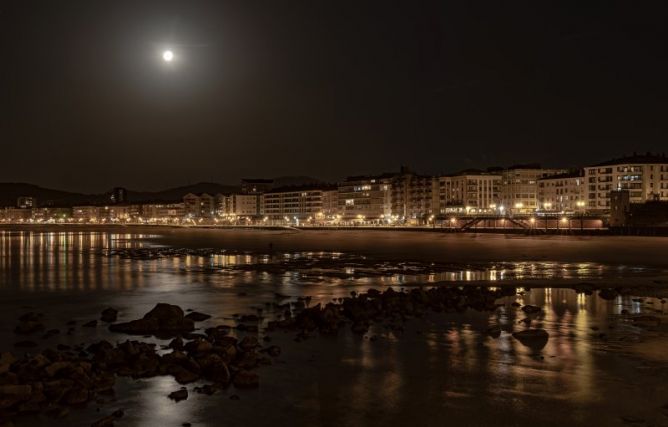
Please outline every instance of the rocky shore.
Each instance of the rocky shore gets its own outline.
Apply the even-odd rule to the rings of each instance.
[[[164,398],[177,402],[188,399],[192,393],[210,395],[225,389],[235,390],[229,399],[238,399],[243,390],[260,387],[260,372],[262,367],[273,363],[273,359],[281,356],[281,348],[270,344],[270,334],[279,330],[293,333],[297,342],[319,335],[338,334],[344,327],[374,342],[378,338],[374,335],[368,335],[371,325],[401,334],[406,321],[432,313],[462,313],[468,310],[492,312],[500,308],[519,310],[524,316],[520,330],[514,332],[513,337],[524,345],[538,351],[545,346],[550,338],[548,332],[540,327],[541,307],[508,302],[518,293],[518,289],[511,287],[442,286],[396,291],[391,288],[382,291],[372,289],[327,303],[310,306],[310,298],[293,299],[285,295],[275,294],[275,301],[263,310],[237,317],[235,326],[223,324],[198,329],[198,323],[209,319],[210,315],[194,311],[186,312],[178,306],[160,303],[141,318],[117,323],[118,312],[112,308],[104,309],[99,318],[82,325],[87,328],[109,323],[109,330],[120,335],[152,336],[166,340],[164,345],[123,338],[114,343],[105,340],[72,346],[62,345],[35,353],[28,351],[36,346],[35,336],[47,337],[59,334],[60,330],[47,328],[42,313],[26,313],[17,320],[15,347],[29,350],[22,354],[7,352],[0,353],[0,425],[9,426],[18,417],[38,413],[57,418],[66,417],[71,410],[93,403],[102,406],[111,399],[117,377],[146,378],[170,375],[182,388],[176,388]],[[623,288],[597,288],[583,283],[574,290],[587,294],[597,293],[599,298],[608,299],[630,294],[631,290]],[[651,328],[661,325],[661,318],[652,315],[629,316],[628,320],[639,326]],[[92,426],[110,426],[123,417],[125,411],[116,411],[99,419]],[[498,338],[502,331],[493,325],[486,332],[491,338]],[[188,389],[188,385],[196,382],[197,386]],[[68,333],[76,326],[70,323]],[[512,297],[503,303],[503,297]]]

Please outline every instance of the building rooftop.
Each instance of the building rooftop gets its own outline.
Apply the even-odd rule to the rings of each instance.
[[[306,185],[285,186],[277,188],[271,189],[263,194],[285,193],[290,192],[309,191],[318,190],[324,191],[331,190],[336,190],[338,187],[334,184],[304,184]]]
[[[649,153],[639,155],[635,153],[633,155],[612,159],[607,161],[592,165],[593,166],[606,166],[624,164],[649,164],[664,163],[668,163],[668,159],[665,155],[665,153],[661,154],[662,155]]]
[[[583,177],[584,175],[582,170],[578,170],[576,171],[572,171],[564,173],[554,175],[550,175],[545,177],[540,178],[537,180],[548,180],[559,179],[574,178]]]

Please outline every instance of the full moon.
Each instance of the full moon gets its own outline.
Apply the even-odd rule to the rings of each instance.
[[[172,51],[171,50],[167,50],[163,52],[162,56],[163,60],[167,62],[171,62],[174,58],[174,55]]]

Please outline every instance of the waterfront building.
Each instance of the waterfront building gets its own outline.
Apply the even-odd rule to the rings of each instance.
[[[340,219],[340,212],[338,202],[338,186],[333,186],[328,189],[324,189],[322,192],[322,213],[325,221],[335,221]]]
[[[586,186],[586,192],[587,210],[596,212],[605,213],[610,211],[611,205],[610,192],[618,190],[629,190],[629,203],[644,203],[648,201],[668,201],[668,159],[663,155],[646,154],[629,156],[604,162],[585,168],[584,175]]]
[[[217,202],[217,210],[218,216],[235,217],[247,217],[252,218],[260,215],[260,203],[261,195],[258,193],[250,193],[248,194],[234,194],[224,195],[220,194],[216,196]]]
[[[355,176],[347,177],[338,187],[338,203],[340,215],[344,221],[366,222],[367,221],[386,221],[392,217],[392,180],[396,174],[383,174],[374,176]]]
[[[316,185],[305,185],[303,186],[292,186],[273,189],[267,192],[262,195],[264,210],[264,214],[268,221],[274,222],[279,221],[293,222],[297,224],[307,222],[313,223],[322,221],[324,219],[323,206],[323,193],[334,189],[330,186]]]
[[[585,197],[585,186],[583,172],[579,171],[555,175],[538,179],[538,210],[546,212],[584,212],[586,208]]]
[[[395,175],[391,178],[391,220],[402,223],[423,224],[433,219],[433,215],[438,211],[438,179],[434,177],[430,176],[415,174],[405,167],[402,167],[399,173]]]
[[[32,219],[37,222],[66,221],[72,218],[72,208],[62,207],[57,208],[51,207],[43,207],[41,208],[32,208]]]
[[[216,201],[215,197],[206,193],[197,194],[189,193],[183,197],[185,215],[190,218],[210,218],[214,217],[216,210]]]
[[[22,222],[30,220],[32,216],[32,209],[28,208],[7,207],[0,211],[1,215],[1,219],[7,222]]]
[[[502,175],[473,170],[469,170],[453,175],[438,177],[439,208],[438,213],[442,215],[457,214],[467,214],[494,213],[502,211],[500,196],[500,191]]]
[[[145,204],[141,206],[141,215],[146,219],[150,221],[155,220],[171,220],[183,218],[185,215],[185,203],[157,203],[155,204]]]
[[[550,176],[569,172],[564,169],[545,169],[536,164],[513,166],[502,171],[501,194],[501,206],[503,206],[506,212],[519,214],[532,213],[536,211],[539,207],[538,202],[538,180]]]
[[[85,205],[87,206],[74,206],[72,209],[72,219],[78,222],[82,222],[97,221],[100,215],[98,206]]]

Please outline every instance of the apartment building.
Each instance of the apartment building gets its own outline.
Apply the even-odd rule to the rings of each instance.
[[[396,174],[383,174],[375,176],[355,176],[347,177],[338,187],[338,199],[339,213],[344,221],[382,221],[392,216],[392,180]]]
[[[215,215],[216,209],[216,201],[215,197],[206,193],[196,194],[188,193],[183,199],[185,215],[192,218],[211,218]]]
[[[148,204],[142,205],[142,216],[147,219],[166,219],[183,218],[185,215],[185,203],[165,203],[163,204]]]
[[[230,216],[255,217],[261,214],[260,205],[261,194],[257,193],[251,193],[247,194],[235,194],[223,195],[219,194],[216,198],[217,202],[217,209],[218,216]]]
[[[323,190],[322,195],[322,211],[325,220],[334,220],[340,218],[340,212],[338,202],[338,187],[332,186],[331,188]]]
[[[435,177],[416,174],[402,166],[400,173],[392,177],[391,182],[391,214],[393,218],[400,222],[408,222],[418,224],[427,222],[438,210],[438,181]]]
[[[465,213],[471,214],[484,213],[495,213],[500,205],[500,191],[502,176],[498,174],[487,173],[480,171],[465,171],[455,175],[445,176],[438,177],[439,210],[438,214]]]
[[[324,220],[323,203],[324,193],[333,189],[329,186],[289,186],[291,187],[276,188],[262,194],[265,217],[272,222],[277,221],[286,221],[298,223],[310,221],[313,222]]]
[[[502,171],[501,194],[501,204],[505,209],[506,212],[519,214],[532,213],[536,211],[539,207],[538,202],[538,180],[550,176],[569,172],[564,169],[545,169],[536,164],[513,166]]]
[[[538,210],[546,212],[584,212],[586,208],[585,197],[585,181],[582,171],[578,171],[555,175],[538,179]]]
[[[586,193],[587,209],[591,211],[610,212],[610,192],[620,190],[629,190],[629,203],[643,203],[649,201],[668,201],[668,159],[663,155],[646,154],[629,156],[604,162],[584,168],[584,177],[586,184]]]

